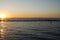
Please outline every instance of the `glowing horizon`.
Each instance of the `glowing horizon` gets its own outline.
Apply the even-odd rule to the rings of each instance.
[[[59,12],[60,8],[60,0],[0,0],[0,12],[4,13],[7,17],[8,18],[37,18],[35,17],[40,18],[60,18],[60,10]]]

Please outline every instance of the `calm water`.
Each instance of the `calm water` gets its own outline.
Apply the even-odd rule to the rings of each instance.
[[[53,22],[47,21],[39,21],[35,22],[0,22],[0,40],[60,40],[60,21],[51,21]]]

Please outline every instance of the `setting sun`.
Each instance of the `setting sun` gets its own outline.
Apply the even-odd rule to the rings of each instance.
[[[8,17],[4,14],[0,14],[0,18],[5,18]]]

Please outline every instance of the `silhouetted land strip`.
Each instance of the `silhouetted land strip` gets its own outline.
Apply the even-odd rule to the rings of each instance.
[[[60,20],[5,20],[8,21],[60,21]]]
[[[15,22],[22,21],[60,21],[60,18],[9,18],[11,19],[2,20],[5,21],[10,21],[12,22],[17,21]],[[1,21],[1,20],[0,19],[0,21]]]

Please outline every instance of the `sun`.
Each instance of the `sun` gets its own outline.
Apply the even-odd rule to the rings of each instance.
[[[4,14],[0,14],[0,18],[5,18],[8,17]]]

